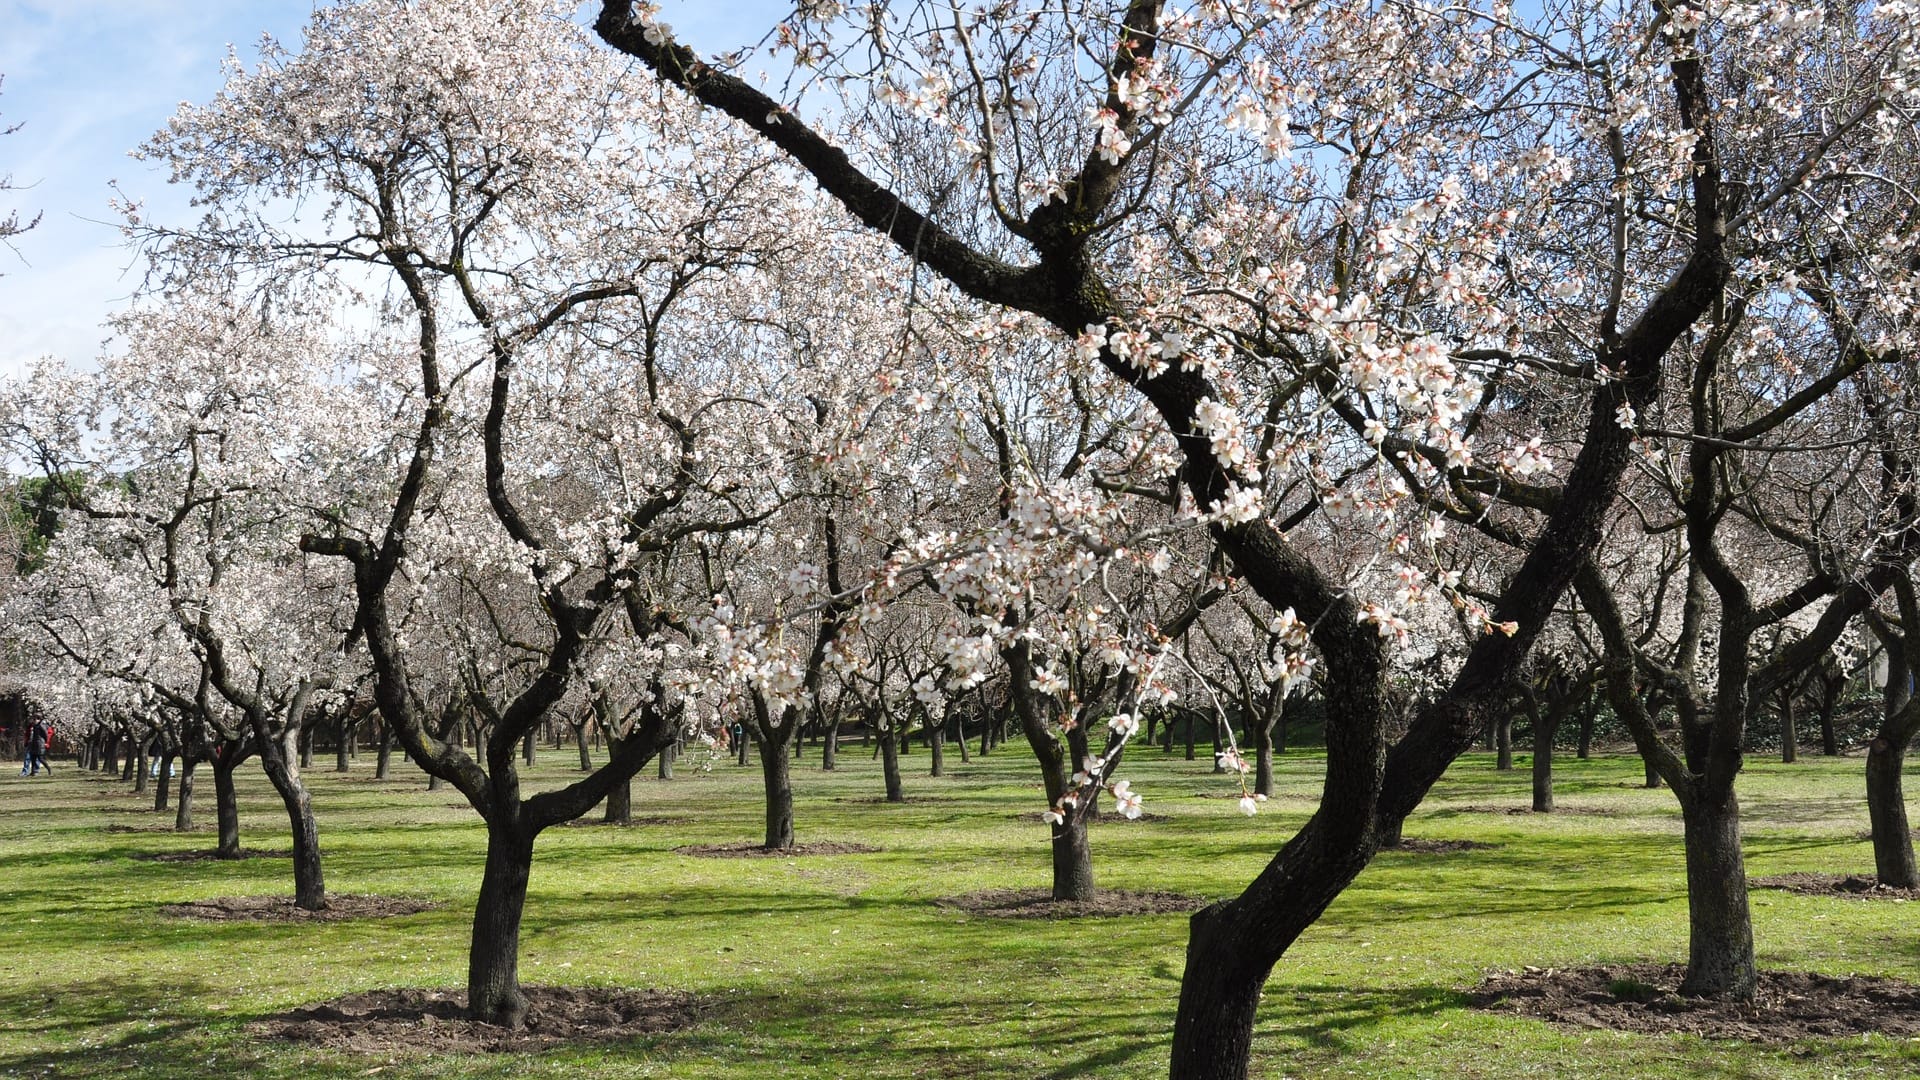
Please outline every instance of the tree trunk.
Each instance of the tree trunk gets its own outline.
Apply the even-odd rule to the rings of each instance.
[[[1236,935],[1224,928],[1215,904],[1191,916],[1185,973],[1181,983],[1170,1070],[1171,1080],[1245,1080],[1249,1075],[1252,1030],[1266,975],[1256,967],[1242,962],[1243,951]]]
[[[315,734],[314,728],[306,727],[301,731],[298,743],[298,769],[308,769],[312,768]]]
[[[1905,888],[1920,886],[1920,868],[1916,868],[1916,859],[1903,794],[1903,762],[1906,747],[1888,739],[1883,733],[1870,744],[1866,767],[1867,799],[1871,825],[1877,880],[1881,885]]]
[[[1656,789],[1662,786],[1662,780],[1652,760],[1643,758],[1644,778],[1644,789]]]
[[[1093,899],[1094,882],[1086,819],[1075,814],[1068,824],[1053,826],[1052,847],[1052,899],[1056,901],[1076,901]]]
[[[1271,688],[1264,706],[1257,715],[1258,721],[1251,726],[1255,753],[1255,777],[1254,790],[1256,794],[1272,796],[1273,761],[1275,750],[1274,730],[1277,724],[1284,730],[1283,698],[1278,688]]]
[[[898,745],[899,738],[893,725],[890,721],[880,735],[880,750],[882,758],[886,802],[898,803],[905,802],[899,764]]]
[[[376,760],[376,779],[384,781],[389,778],[392,746],[392,733],[391,728],[383,718],[380,723],[380,738]]]
[[[1494,728],[1497,771],[1510,771],[1513,767],[1512,736],[1513,717],[1510,711],[1502,710],[1495,722]]]
[[[670,742],[663,746],[658,754],[657,769],[657,777],[662,780],[674,780],[674,765],[678,750],[678,742]]]
[[[337,742],[335,750],[335,771],[341,773],[350,772],[351,767],[349,759],[350,741],[350,735],[353,725],[352,719],[348,717],[343,719],[336,732]]]
[[[794,847],[793,795],[790,774],[790,760],[783,746],[774,741],[765,741],[757,745],[762,766],[765,794],[765,833],[764,846],[769,849],[785,850]]]
[[[1718,799],[1696,795],[1682,801],[1690,927],[1687,972],[1679,992],[1685,996],[1743,1000],[1753,997],[1757,981],[1747,883],[1743,857],[1737,797],[1729,790]]]
[[[1797,759],[1797,722],[1794,689],[1791,685],[1780,690],[1778,710],[1781,728],[1781,751],[1783,763],[1795,763]]]
[[[193,810],[194,783],[196,770],[199,763],[196,757],[189,755],[184,757],[180,773],[174,829],[181,832],[191,831],[194,827]]]
[[[944,753],[945,731],[944,723],[937,723],[929,719],[924,730],[930,756],[930,776],[937,778],[944,776]]]
[[[240,841],[236,792],[233,775],[237,762],[230,759],[233,755],[223,753],[212,761],[215,785],[218,838],[216,857],[222,859],[238,859],[240,855]]]
[[[823,738],[820,768],[824,771],[835,771],[837,767],[837,756],[840,722],[838,713],[835,718],[823,723]]]
[[[1550,709],[1545,715],[1535,722],[1533,737],[1532,780],[1532,811],[1538,813],[1551,813],[1554,809],[1552,764],[1555,736],[1562,720],[1554,710]]]
[[[1579,760],[1589,760],[1595,724],[1597,718],[1598,704],[1596,700],[1590,702],[1581,714],[1576,755]]]
[[[148,790],[149,774],[149,767],[148,745],[145,740],[140,740],[137,745],[137,754],[131,761],[133,768],[134,794],[143,794]]]
[[[522,754],[524,764],[529,767],[533,767],[536,763],[536,751],[537,747],[536,732],[532,730],[528,730],[523,741]]]
[[[324,878],[315,822],[309,793],[302,782],[299,769],[294,763],[301,743],[311,748],[311,729],[301,729],[289,734],[284,731],[278,739],[269,737],[264,720],[256,718],[253,724],[264,770],[281,798],[289,819],[292,834],[295,905],[303,910],[316,911],[326,909]]]
[[[489,821],[487,858],[473,922],[468,971],[468,1016],[479,1021],[518,1030],[525,1024],[527,1004],[517,978],[518,941],[532,861],[534,835],[514,822]]]
[[[1185,727],[1184,756],[1187,761],[1195,761],[1195,719],[1191,710],[1182,713]]]
[[[575,733],[579,756],[579,767],[581,772],[592,772],[593,766],[589,744],[588,725],[583,724],[575,727]]]
[[[159,812],[167,810],[170,804],[172,772],[176,756],[172,750],[164,750],[159,760],[155,786],[154,811]]]

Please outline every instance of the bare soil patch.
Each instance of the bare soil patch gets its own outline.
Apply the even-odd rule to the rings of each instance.
[[[102,832],[114,834],[161,833],[170,833],[183,832],[192,833],[209,831],[203,827],[198,826],[185,830],[178,830],[168,824],[131,825],[119,823],[113,823],[102,827]]]
[[[1646,965],[1533,970],[1492,974],[1469,994],[1474,1008],[1512,1012],[1570,1026],[1652,1034],[1678,1033],[1775,1045],[1813,1038],[1840,1038],[1872,1033],[1906,1038],[1920,1033],[1920,987],[1894,979],[1863,976],[1834,977],[1797,972],[1761,972],[1756,996],[1752,1002],[1721,1002],[1679,997],[1675,992],[1685,973],[1680,965]]]
[[[161,911],[168,916],[206,921],[264,921],[268,922],[337,921],[403,916],[444,907],[442,902],[417,898],[358,894],[335,894],[328,897],[328,908],[320,911],[310,911],[296,907],[291,896],[224,897],[164,906]]]
[[[634,815],[626,822],[609,822],[599,818],[579,818],[565,823],[565,827],[590,827],[613,828],[652,826],[674,826],[686,824],[694,820],[690,817],[657,815]]]
[[[935,905],[984,917],[1022,919],[1048,919],[1094,917],[1114,917],[1193,912],[1211,902],[1202,898],[1167,892],[1120,890],[1098,890],[1093,899],[1082,901],[1054,901],[1048,888],[996,889],[936,899]]]
[[[690,856],[714,858],[749,858],[878,853],[881,849],[870,845],[832,841],[806,842],[784,849],[768,848],[758,843],[743,842],[681,846],[674,849],[676,853]]]
[[[1903,901],[1920,899],[1920,889],[1883,886],[1873,877],[1861,875],[1840,875],[1801,872],[1788,874],[1751,878],[1749,884],[1750,888],[1766,888],[1783,890],[1805,895],[1834,896],[1854,899]]]
[[[407,1055],[538,1050],[566,1043],[613,1041],[672,1032],[695,1024],[710,1006],[687,994],[647,990],[522,986],[530,1006],[524,1028],[515,1030],[470,1020],[464,1015],[465,995],[463,991],[404,989],[363,992],[249,1024],[249,1030],[269,1037],[358,1053]]]
[[[170,863],[213,861],[234,861],[264,858],[292,858],[292,850],[280,849],[263,849],[241,848],[236,855],[223,859],[215,849],[197,849],[181,851],[147,852],[132,854],[132,858],[142,861]]]
[[[890,801],[883,796],[868,796],[852,797],[837,797],[832,801],[845,804],[888,805]],[[891,805],[938,803],[955,801],[950,796],[907,796]]]
[[[1513,816],[1576,816],[1619,817],[1620,812],[1612,808],[1558,805],[1553,810],[1540,815],[1528,805],[1497,805],[1473,804],[1456,807],[1442,807],[1447,812],[1462,814],[1497,814]]]
[[[1456,839],[1403,838],[1397,846],[1381,850],[1429,854],[1446,854],[1467,851],[1491,849],[1499,845],[1474,840]]]

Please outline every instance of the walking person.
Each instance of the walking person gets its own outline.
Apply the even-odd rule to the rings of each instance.
[[[27,776],[37,775],[44,768],[50,776],[51,768],[46,759],[51,740],[51,729],[44,718],[36,718],[29,728],[27,739]]]

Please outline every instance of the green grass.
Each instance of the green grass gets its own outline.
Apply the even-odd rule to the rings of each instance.
[[[395,920],[307,925],[201,924],[162,917],[159,905],[193,898],[289,893],[288,862],[149,863],[135,853],[211,846],[211,834],[111,833],[106,825],[163,822],[120,784],[62,769],[50,780],[0,779],[0,1077],[624,1077],[1162,1077],[1186,934],[1182,916],[1023,923],[973,918],[931,904],[940,895],[1047,882],[1045,828],[1017,816],[1041,808],[1036,770],[1016,746],[929,780],[923,750],[905,759],[910,794],[932,799],[897,807],[855,801],[881,792],[878,766],[850,745],[836,774],[819,773],[813,749],[796,772],[799,838],[864,841],[880,854],[717,861],[675,855],[674,846],[758,838],[759,770],[729,764],[636,784],[634,814],[687,817],[687,825],[551,830],[539,842],[522,944],[526,982],[675,988],[719,1002],[698,1028],[650,1040],[524,1055],[374,1058],[270,1042],[245,1033],[245,1021],[371,987],[463,985],[468,918],[485,844],[477,819],[450,791],[427,792],[417,775],[378,785],[365,758],[344,778],[323,758],[311,773],[331,890],[434,896],[450,907]],[[1686,919],[1677,809],[1669,792],[1640,790],[1637,758],[1564,762],[1554,817],[1503,813],[1528,804],[1524,755],[1518,770],[1500,775],[1483,756],[1461,761],[1407,826],[1407,836],[1483,840],[1489,851],[1383,854],[1277,967],[1261,1008],[1255,1074],[1274,1077],[1871,1077],[1920,1074],[1920,1044],[1871,1037],[1764,1050],[1742,1044],[1571,1030],[1465,1009],[1461,992],[1489,969],[1681,959]],[[1321,768],[1316,753],[1285,757],[1276,798],[1251,821],[1237,815],[1208,765],[1148,751],[1130,756],[1125,772],[1167,822],[1094,826],[1095,870],[1102,884],[1226,896],[1243,886],[1312,807]],[[1754,761],[1742,781],[1751,872],[1871,870],[1859,759],[1811,759],[1794,766]],[[1753,907],[1762,966],[1920,978],[1920,939],[1907,906],[1758,892]],[[241,792],[246,845],[286,848],[286,823],[262,777],[249,769]],[[544,753],[536,783],[561,783],[572,752]],[[199,817],[211,826],[211,781],[204,777]]]

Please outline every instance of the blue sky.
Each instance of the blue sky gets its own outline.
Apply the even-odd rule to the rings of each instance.
[[[24,189],[0,194],[0,215],[17,208],[23,219],[42,214],[40,226],[13,241],[18,254],[0,249],[0,374],[13,375],[44,354],[83,364],[101,350],[103,320],[139,283],[108,212],[112,183],[144,202],[155,221],[189,222],[186,194],[170,188],[159,168],[130,158],[127,153],[164,124],[181,101],[206,101],[219,87],[219,65],[231,42],[249,63],[263,31],[293,44],[315,4],[299,0],[0,0],[0,125],[24,124],[18,132],[0,139],[0,171]],[[778,0],[669,3],[662,6],[678,37],[704,52],[752,43],[791,6]],[[598,4],[582,4],[582,18],[590,20]]]

